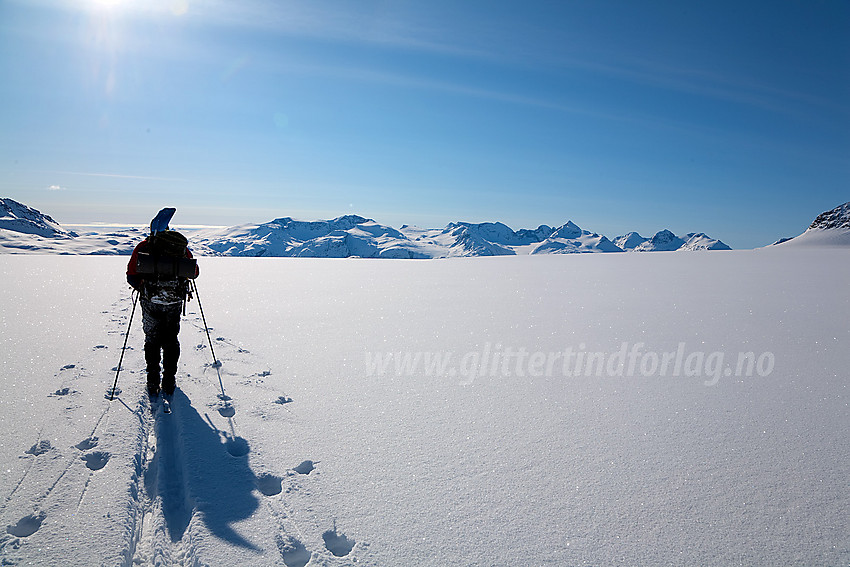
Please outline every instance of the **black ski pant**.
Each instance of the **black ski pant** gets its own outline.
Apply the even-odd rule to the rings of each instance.
[[[160,386],[160,361],[162,361],[162,390],[169,394],[173,393],[176,386],[176,375],[180,350],[178,338],[182,308],[182,303],[164,305],[151,302],[143,298],[140,300],[143,317],[143,327],[145,334],[145,342],[144,349],[147,373],[147,385],[149,390],[157,390]]]

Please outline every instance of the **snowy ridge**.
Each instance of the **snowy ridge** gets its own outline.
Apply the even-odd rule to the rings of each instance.
[[[13,232],[51,238],[70,238],[76,236],[74,232],[65,231],[54,219],[32,208],[7,198],[2,198],[0,202],[0,229]]]
[[[616,238],[615,242],[625,250],[641,252],[666,251],[726,250],[732,250],[729,246],[719,240],[710,237],[703,233],[689,233],[683,237],[678,236],[670,231],[665,229],[648,238],[644,238],[635,231]]]
[[[850,229],[850,201],[830,210],[818,215],[809,228],[825,230],[830,229]]]
[[[690,233],[686,235],[685,242],[678,250],[732,250],[729,246],[719,240],[710,237],[703,233]]]
[[[540,254],[604,253],[630,251],[691,250],[729,250],[728,246],[701,233],[692,233],[680,238],[666,229],[647,239],[633,232],[612,241],[603,235],[583,229],[570,221],[557,228],[541,225],[535,229],[514,230],[500,222],[471,223],[454,222],[441,229],[424,229],[405,225],[399,230],[356,215],[344,215],[331,220],[303,221],[284,216],[262,224],[246,224],[233,227],[185,231],[194,252],[201,256],[362,258],[426,259],[435,258]],[[10,199],[4,199],[6,225],[0,224],[0,252],[21,253],[127,255],[146,233],[143,229],[131,229],[103,233],[89,232],[79,235],[65,230],[51,218]]]
[[[845,247],[850,246],[850,202],[847,202],[817,216],[807,230],[799,236],[791,238],[785,238],[776,242],[771,246],[792,247],[798,246],[805,247]]]
[[[425,257],[417,252],[414,246],[408,246],[407,238],[395,229],[377,224],[373,220],[354,215],[347,215],[325,221],[299,221],[288,217],[276,219],[267,223],[256,225],[248,224],[221,230],[217,229],[200,231],[192,239],[193,250],[202,255],[273,257],[325,257],[408,258]]]
[[[626,251],[633,250],[648,240],[648,238],[642,237],[638,232],[630,232],[625,235],[617,237],[613,241],[615,245]]]
[[[623,250],[604,236],[582,229],[570,221],[557,229],[542,242],[531,250],[531,254],[560,254],[606,252],[622,252]]]
[[[677,236],[670,231],[665,229],[648,238],[642,236],[636,232],[630,232],[614,239],[614,244],[627,251],[637,251],[641,252],[654,251],[667,251],[724,250],[732,250],[729,246],[717,239],[712,238],[703,233],[689,233],[683,237]]]

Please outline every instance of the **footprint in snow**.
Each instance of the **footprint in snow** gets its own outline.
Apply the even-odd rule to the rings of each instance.
[[[224,337],[216,337],[216,341],[236,348],[238,353],[243,354],[249,354],[249,351],[235,344],[231,341]]]
[[[48,395],[48,397],[56,397],[65,396],[76,392],[67,387],[56,390],[55,392],[54,392]]]
[[[81,457],[81,458],[89,469],[95,471],[99,470],[105,467],[110,458],[110,454],[105,452],[97,451]]]
[[[348,537],[343,533],[337,531],[336,526],[332,530],[328,530],[322,534],[325,546],[334,556],[341,557],[348,555],[352,550],[356,542],[354,539]]]
[[[46,516],[45,512],[41,512],[36,515],[29,515],[22,518],[14,525],[7,526],[6,532],[13,536],[22,538],[30,536],[39,530]]]
[[[265,496],[274,496],[281,493],[282,489],[282,479],[279,477],[269,473],[263,473],[256,478],[256,485],[258,490]]]
[[[314,462],[310,460],[305,460],[297,466],[292,469],[295,473],[305,475],[309,475],[316,468]]]
[[[77,366],[74,364],[68,364],[64,366],[59,370],[66,370],[73,369]]]
[[[287,535],[287,536],[277,536],[277,546],[286,567],[305,567],[310,561],[312,555],[299,540]]]
[[[81,451],[87,451],[92,449],[97,446],[99,441],[98,437],[94,436],[95,437],[90,437],[85,439],[73,447]]]
[[[52,446],[48,440],[41,440],[36,443],[29,449],[24,452],[29,455],[38,456],[44,454],[51,450]]]
[[[243,438],[236,436],[235,438],[228,435],[225,442],[226,448],[229,454],[235,457],[241,457],[247,455],[250,451],[249,443]]]
[[[219,406],[216,410],[221,416],[226,418],[230,418],[234,416],[236,412],[235,406],[228,401],[224,401],[224,403]]]
[[[278,399],[273,402],[273,403],[277,404],[282,405],[293,402],[293,398],[286,396],[279,396]]]

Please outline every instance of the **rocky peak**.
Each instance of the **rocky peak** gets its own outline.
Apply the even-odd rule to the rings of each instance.
[[[850,202],[847,202],[829,211],[819,214],[809,228],[812,229],[832,229],[837,228],[850,229]]]

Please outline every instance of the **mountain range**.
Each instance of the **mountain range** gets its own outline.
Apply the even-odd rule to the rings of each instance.
[[[437,230],[406,225],[396,229],[357,215],[344,215],[331,220],[305,221],[284,217],[260,224],[245,224],[232,227],[185,231],[195,254],[210,256],[372,258],[391,258],[414,259],[503,255],[720,250],[731,250],[728,245],[703,233],[690,233],[679,237],[668,230],[662,230],[648,238],[633,231],[613,239],[581,228],[570,221],[558,227],[541,225],[535,229],[514,230],[500,222],[470,223],[457,221]],[[148,231],[139,228],[101,232],[93,231],[79,234],[65,229],[51,217],[11,199],[2,199],[0,210],[0,252],[79,254],[129,254]],[[783,239],[783,244],[817,243],[833,240],[850,243],[850,202],[819,215],[805,233],[793,239]]]

